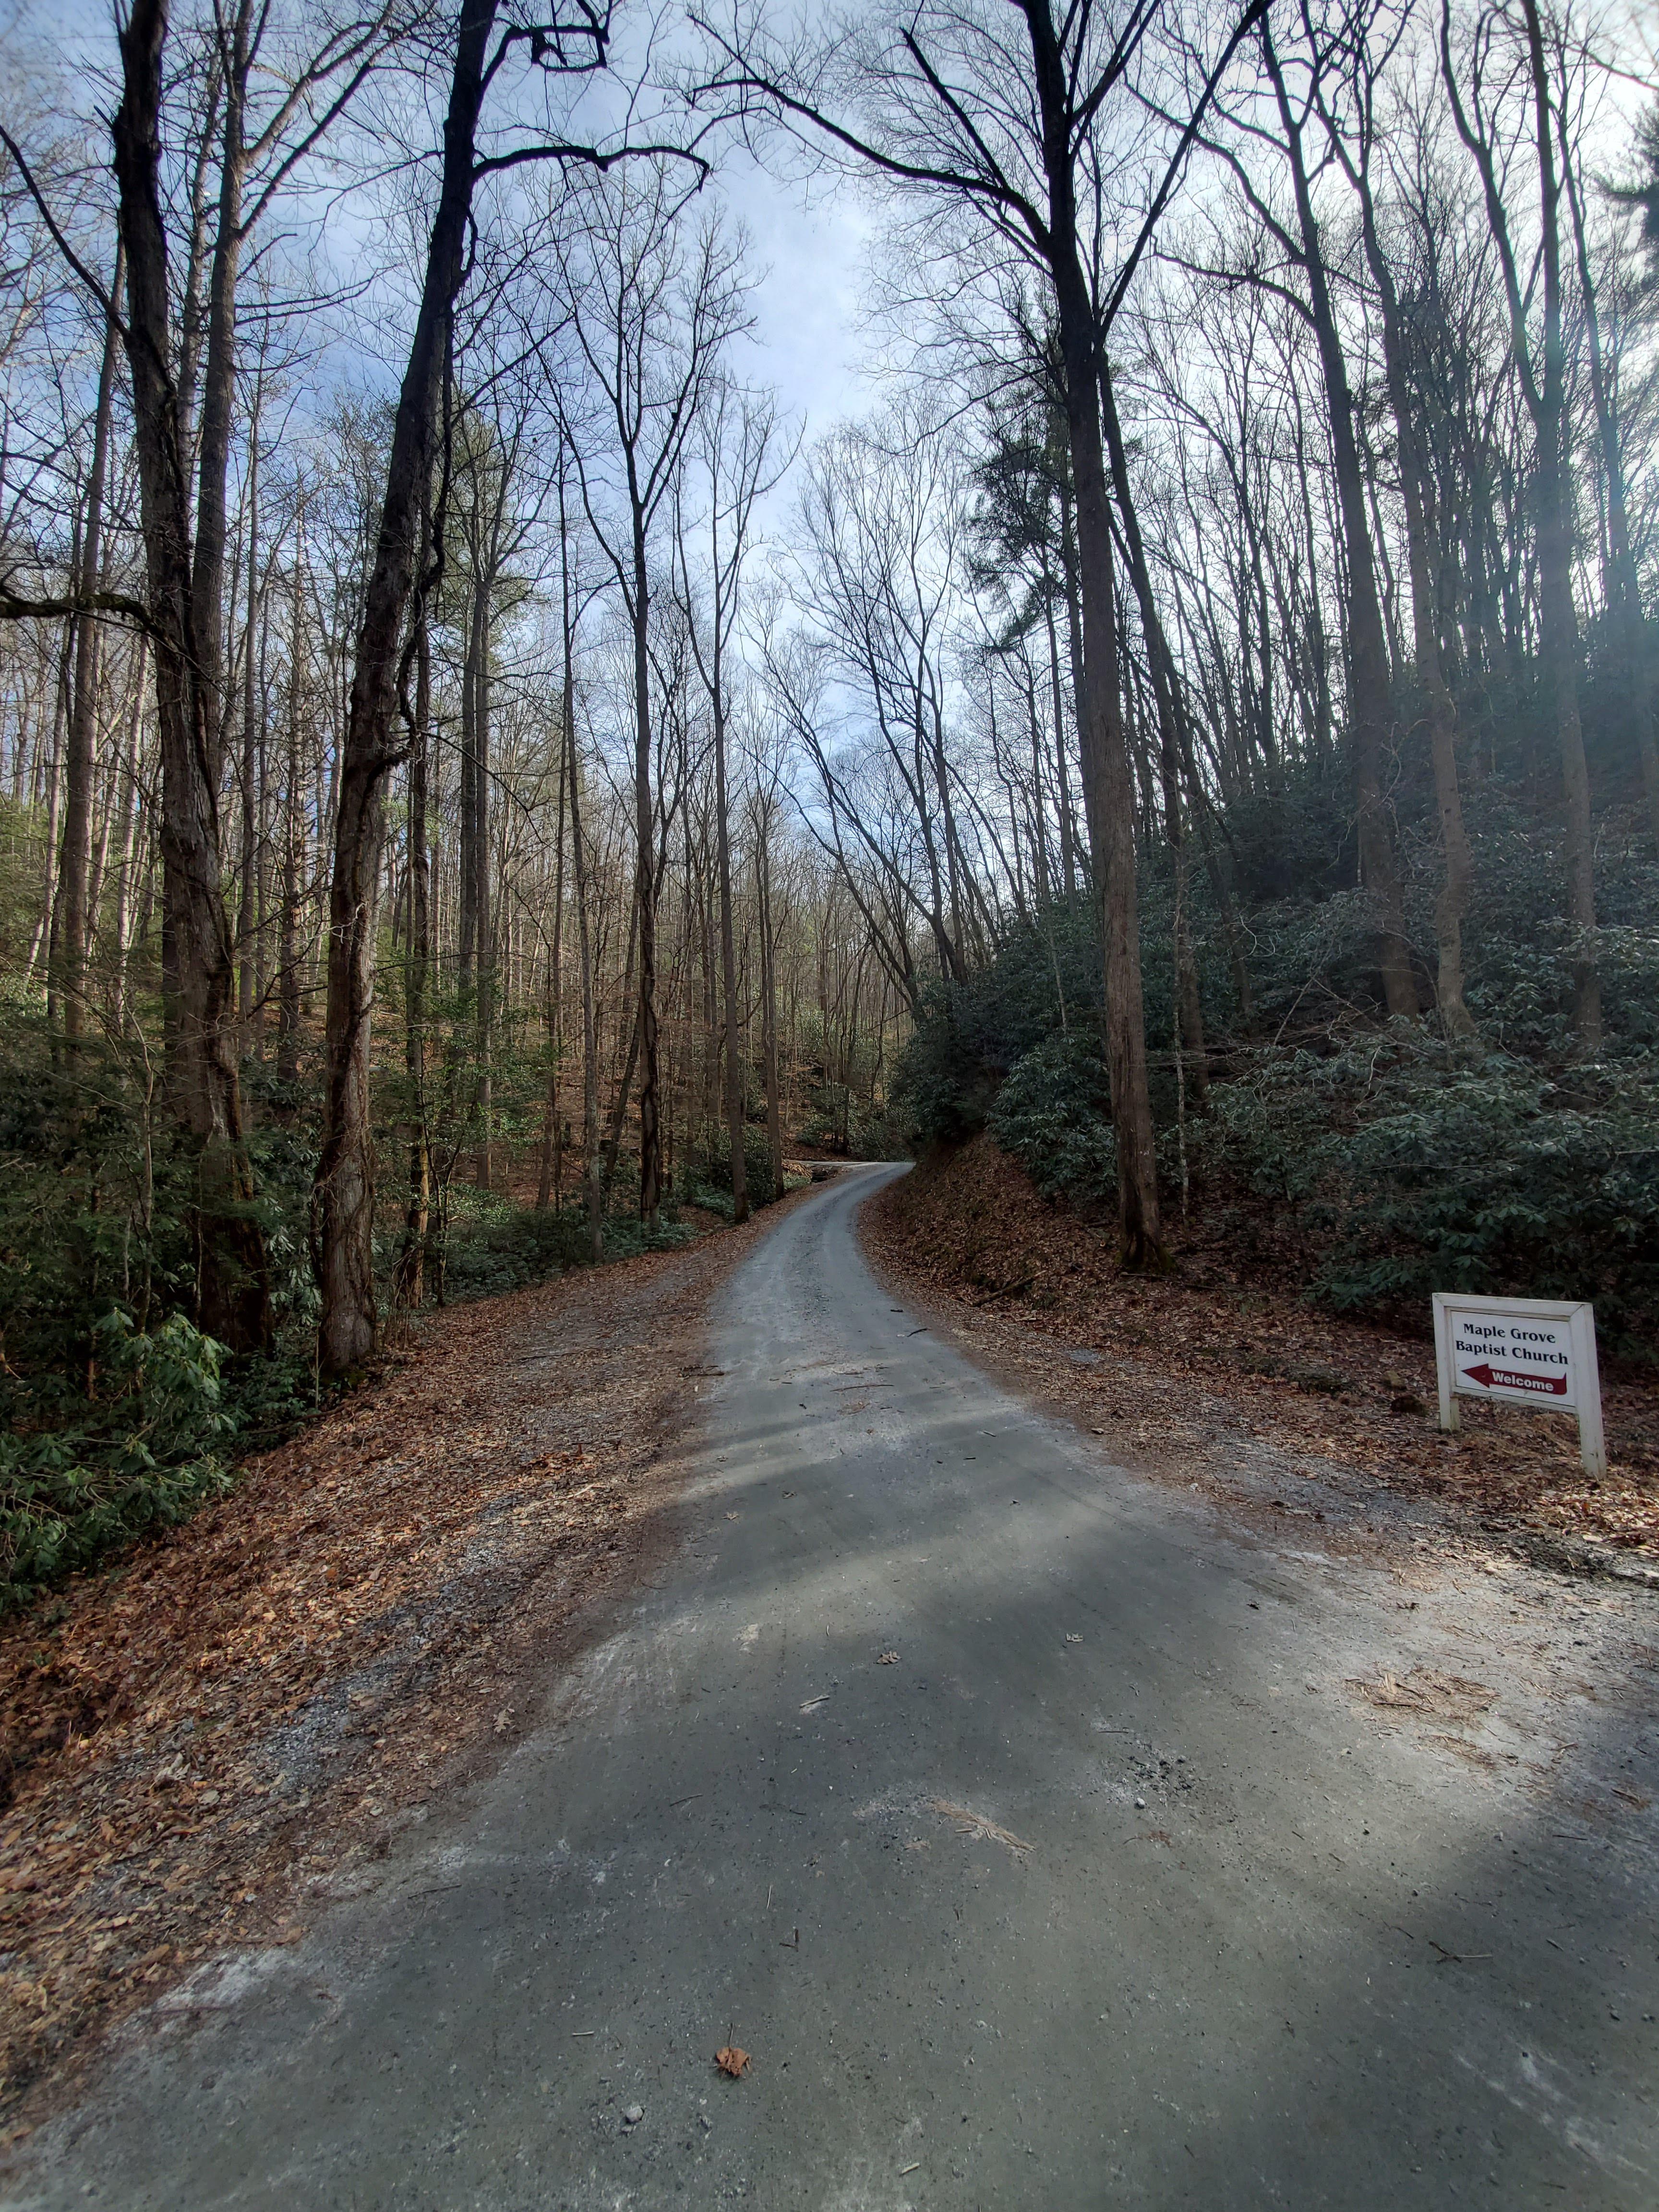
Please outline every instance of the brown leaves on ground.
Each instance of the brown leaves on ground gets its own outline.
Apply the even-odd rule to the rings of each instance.
[[[751,2063],[751,2055],[739,2047],[731,2045],[720,2048],[715,2054],[715,2064],[723,2074],[733,2079],[742,2078]]]
[[[768,1224],[758,1222],[679,1253],[649,1255],[434,1316],[373,1382],[247,1469],[232,1498],[0,1626],[0,1781],[7,1805],[0,1840],[0,2094],[8,2101],[74,2057],[92,2028],[155,1996],[197,1962],[226,1947],[295,1940],[307,1896],[346,1856],[378,1856],[445,1779],[478,1758],[500,1756],[520,1706],[507,1692],[571,1646],[579,1609],[637,1568],[673,1487],[657,1452],[685,1423],[685,1365],[700,1356],[702,1317],[710,1291]]]
[[[876,1259],[928,1297],[948,1302],[975,1346],[1073,1411],[1124,1456],[1185,1479],[1203,1472],[1224,1481],[1227,1452],[1248,1437],[1323,1475],[1344,1467],[1395,1491],[1433,1498],[1491,1526],[1559,1540],[1583,1538],[1659,1564],[1659,1388],[1644,1380],[1602,1376],[1610,1473],[1601,1483],[1584,1476],[1571,1421],[1462,1401],[1462,1434],[1439,1433],[1432,1342],[1421,1339],[1316,1312],[1297,1297],[1294,1254],[1275,1250],[1271,1274],[1243,1281],[1213,1238],[1177,1239],[1178,1271],[1165,1278],[1126,1276],[1117,1267],[1112,1233],[1045,1201],[1019,1168],[983,1135],[891,1184],[865,1210],[865,1236]]]
[[[1425,1667],[1413,1667],[1403,1679],[1382,1668],[1374,1680],[1355,1679],[1346,1686],[1371,1705],[1387,1712],[1464,1723],[1488,1711],[1497,1701],[1497,1692],[1476,1681]]]

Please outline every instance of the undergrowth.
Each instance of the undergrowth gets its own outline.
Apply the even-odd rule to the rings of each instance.
[[[252,1062],[247,1088],[262,1116],[251,1139],[258,1189],[258,1213],[273,1270],[275,1332],[270,1352],[236,1358],[198,1328],[191,1305],[191,1174],[142,1054],[109,1039],[85,1041],[71,1058],[49,1031],[39,1007],[12,994],[0,1001],[0,1616],[28,1603],[44,1589],[234,1490],[238,1462],[277,1443],[320,1402],[313,1358],[318,1298],[310,1262],[310,1200],[315,1160],[314,1098]],[[439,1194],[428,1245],[427,1301],[461,1302],[518,1290],[590,1262],[592,1240],[578,1209],[542,1210],[454,1182]],[[606,1261],[686,1244],[696,1232],[668,1219],[650,1226],[618,1210],[604,1224]],[[388,1188],[377,1255],[384,1313],[394,1310],[391,1278],[402,1242],[398,1193]]]
[[[1301,889],[1264,876],[1261,896],[1236,927],[1248,951],[1251,1020],[1243,1019],[1224,922],[1196,876],[1187,886],[1207,1045],[1207,1087],[1176,1085],[1170,880],[1150,868],[1145,885],[1143,963],[1160,1183],[1171,1214],[1183,1187],[1194,1220],[1213,1235],[1237,1223],[1241,1267],[1259,1266],[1263,1248],[1251,1224],[1271,1208],[1277,1260],[1308,1297],[1335,1310],[1420,1322],[1435,1289],[1594,1300],[1603,1344],[1627,1358],[1651,1362],[1659,1322],[1659,940],[1651,924],[1659,878],[1641,838],[1607,836],[1599,866],[1597,950],[1607,1036],[1595,1057],[1580,1056],[1570,1027],[1572,936],[1559,916],[1560,868],[1551,833],[1500,790],[1470,799],[1483,860],[1480,892],[1465,933],[1468,1001],[1480,1033],[1477,1045],[1455,1047],[1441,1033],[1425,987],[1424,1018],[1387,1020],[1377,1001],[1375,920],[1362,896],[1304,869]],[[1094,917],[1077,896],[1016,926],[984,969],[957,985],[935,986],[903,1056],[895,1093],[915,1149],[988,1130],[1049,1199],[1109,1218],[1115,1204],[1116,1180]],[[1412,850],[1411,903],[1425,910],[1439,861],[1426,842]],[[1284,826],[1236,821],[1241,883],[1249,888],[1252,837],[1271,846]],[[1318,844],[1318,806],[1304,805],[1310,855]]]

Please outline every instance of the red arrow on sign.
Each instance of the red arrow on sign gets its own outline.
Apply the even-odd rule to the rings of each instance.
[[[1564,1374],[1555,1376],[1547,1376],[1528,1372],[1495,1370],[1486,1363],[1462,1370],[1464,1375],[1484,1388],[1503,1387],[1540,1394],[1565,1396],[1567,1389],[1567,1376]]]

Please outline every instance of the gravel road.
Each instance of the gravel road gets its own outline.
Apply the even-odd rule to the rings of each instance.
[[[1091,1440],[1012,1399],[878,1286],[858,1252],[854,1216],[881,1170],[852,1170],[778,1223],[719,1295],[690,1480],[668,1564],[580,1661],[523,1693],[541,1716],[490,1780],[336,1892],[298,1946],[228,1958],[128,2027],[90,2100],[15,2151],[3,2206],[559,2212],[746,2204],[831,2212],[999,2207],[1650,2207],[1659,2197],[1655,1682],[1651,1598],[1593,1596],[1528,1569],[1455,1575],[1334,1559],[1231,1523],[1206,1495],[1149,1485],[1106,1462]],[[741,2079],[715,2070],[722,2046],[751,2054]]]

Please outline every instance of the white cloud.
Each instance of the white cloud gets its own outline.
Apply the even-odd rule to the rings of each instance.
[[[874,394],[862,365],[866,348],[859,327],[863,260],[873,229],[867,209],[849,185],[828,179],[811,185],[779,181],[740,154],[722,163],[720,187],[725,204],[751,235],[756,265],[763,272],[756,294],[757,328],[735,356],[740,374],[776,389],[782,414],[805,424],[809,439],[843,416],[866,410]]]

